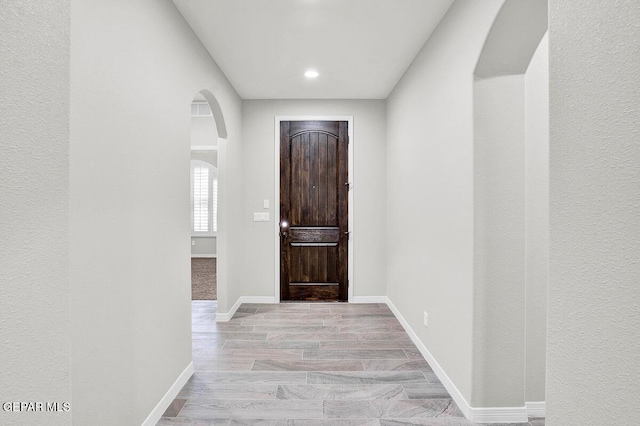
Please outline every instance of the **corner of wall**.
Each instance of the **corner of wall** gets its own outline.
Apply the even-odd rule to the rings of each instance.
[[[392,311],[422,355],[429,364],[440,381],[449,393],[466,418],[470,421],[480,423],[519,423],[528,421],[528,410],[526,406],[518,407],[472,407],[457,387],[454,382],[441,365],[421,340],[390,299],[386,297],[386,303]],[[540,406],[532,403],[530,409],[532,413],[540,413]]]

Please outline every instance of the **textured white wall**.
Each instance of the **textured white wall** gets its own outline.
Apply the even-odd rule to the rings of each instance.
[[[547,426],[636,424],[640,416],[640,406],[637,402],[640,388],[640,253],[640,3],[635,0],[594,1],[550,1],[550,196],[551,250],[548,327]]]
[[[71,402],[69,350],[69,232],[68,209],[69,184],[69,0],[48,0],[36,2],[4,0],[0,4],[0,144],[0,395],[1,401]],[[67,425],[71,423],[71,413],[44,412],[12,413],[0,409],[0,425]]]
[[[385,158],[385,139],[386,135],[385,102],[376,100],[368,101],[243,101],[244,166],[246,171],[244,192],[246,201],[243,216],[245,235],[244,261],[252,268],[245,268],[243,279],[243,294],[247,296],[274,296],[275,240],[273,221],[280,217],[276,210],[277,200],[273,200],[274,192],[274,125],[276,116],[293,115],[352,115],[354,119],[354,172],[353,181],[354,213],[354,278],[353,287],[355,296],[385,296],[385,237],[384,233],[385,215],[385,179],[386,175]],[[263,211],[263,199],[270,199],[271,223],[252,223],[252,212]]]
[[[547,293],[549,266],[549,126],[548,53],[548,37],[544,36],[532,59],[525,75],[525,158],[526,228],[526,301],[525,402],[545,401],[546,330],[547,326]]]
[[[474,324],[473,391],[471,405],[481,407],[522,407],[524,403],[525,301],[525,111],[523,74],[477,79],[474,85],[475,132],[474,155],[475,220],[474,257],[475,270],[474,283]]]
[[[189,260],[190,256],[189,203],[190,103],[199,90],[207,89],[216,96],[223,110],[229,135],[227,155],[231,165],[226,172],[229,181],[241,180],[240,153],[240,99],[169,0],[114,1],[72,0],[71,16],[71,302],[73,424],[140,425],[191,361]],[[238,216],[231,201],[223,213],[229,222]],[[226,293],[224,303],[236,295]]]
[[[473,197],[473,73],[485,39],[504,0],[482,1],[460,0],[455,2],[416,58],[388,99],[387,112],[387,213],[388,295],[466,399],[470,402],[472,385],[473,245],[474,214]],[[422,326],[422,311],[429,312],[429,328]]]

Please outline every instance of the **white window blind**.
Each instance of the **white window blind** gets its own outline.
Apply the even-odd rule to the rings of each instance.
[[[205,167],[195,167],[193,173],[193,196],[194,200],[193,213],[193,230],[196,232],[209,232],[210,228],[209,223],[209,208],[210,204],[209,177],[209,169]]]
[[[210,107],[208,103],[206,102],[193,102],[191,105],[191,115],[194,116],[212,116],[212,112]]]
[[[211,235],[217,232],[217,194],[218,190],[217,169],[207,162],[196,160],[192,160],[191,165],[191,199],[192,233],[197,234]]]

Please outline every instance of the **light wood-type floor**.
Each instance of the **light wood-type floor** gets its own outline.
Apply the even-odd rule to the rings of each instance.
[[[243,304],[229,323],[215,323],[216,302],[193,301],[193,352],[195,372],[157,425],[278,425],[385,426],[400,425],[469,426],[474,424],[466,420],[434,373],[387,306],[382,304],[304,303],[270,304]],[[531,419],[526,425],[544,426],[543,419]]]

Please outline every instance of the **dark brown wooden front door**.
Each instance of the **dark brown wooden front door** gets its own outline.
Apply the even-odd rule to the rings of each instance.
[[[292,121],[280,123],[280,247],[281,301],[299,300],[304,301],[347,301],[348,297],[348,176],[348,121]]]

